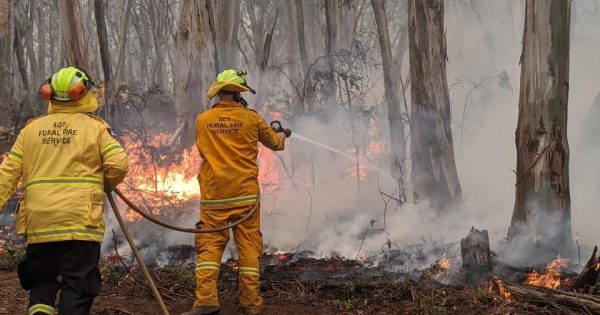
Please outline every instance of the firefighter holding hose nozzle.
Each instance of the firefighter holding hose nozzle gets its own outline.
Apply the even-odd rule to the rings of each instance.
[[[279,151],[284,149],[285,138],[291,136],[291,131],[282,127],[280,122],[274,122],[270,127],[257,112],[247,107],[247,102],[241,97],[241,92],[257,93],[246,84],[246,71],[229,69],[221,72],[207,93],[208,99],[218,96],[219,100],[211,109],[199,115],[196,120],[196,144],[202,159],[199,177],[201,196],[200,225],[205,229],[223,226],[242,218],[259,203],[259,191],[257,159],[259,142],[271,150]],[[239,293],[240,303],[246,314],[257,314],[262,310],[263,299],[260,293],[260,272],[259,259],[263,252],[263,242],[260,230],[260,211],[255,211],[248,219],[232,229],[239,257]],[[197,257],[195,302],[191,310],[185,315],[211,314],[219,313],[219,305],[217,285],[222,255],[230,237],[229,230],[215,233],[196,234],[195,239]]]
[[[4,208],[19,180],[22,179],[24,194],[17,211],[16,232],[28,238],[25,259],[18,264],[18,274],[21,285],[30,294],[28,315],[55,314],[56,295],[60,289],[58,315],[89,315],[94,298],[100,293],[101,280],[98,265],[104,232],[103,198],[105,186],[115,186],[123,180],[128,171],[127,155],[118,141],[113,137],[108,124],[98,117],[92,115],[98,108],[98,100],[89,90],[94,85],[89,75],[83,68],[68,67],[60,70],[40,86],[39,93],[44,100],[49,102],[48,114],[29,121],[19,133],[14,144],[0,166],[0,209]]]

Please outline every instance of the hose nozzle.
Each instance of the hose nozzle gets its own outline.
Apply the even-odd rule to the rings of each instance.
[[[284,128],[283,127],[280,121],[276,120],[275,120],[270,123],[271,128],[276,132],[281,132],[285,134],[286,138],[291,136],[292,132],[290,129]]]

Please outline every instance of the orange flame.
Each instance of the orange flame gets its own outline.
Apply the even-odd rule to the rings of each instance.
[[[533,273],[528,274],[525,283],[529,285],[544,287],[548,288],[557,289],[564,285],[566,283],[561,280],[561,269],[568,267],[568,260],[563,258],[559,255],[556,259],[551,262],[546,266],[544,274],[541,274],[536,271],[531,272]]]
[[[451,263],[447,256],[447,254],[445,251],[444,253],[442,256],[442,257],[438,263],[441,269],[446,270],[450,269],[451,267]]]
[[[492,278],[488,280],[487,285],[487,291],[490,293],[495,293],[499,295],[501,299],[508,302],[512,302],[512,298],[511,293],[507,290],[505,285],[504,285],[503,281],[496,276],[493,276]]]
[[[131,200],[156,214],[180,215],[182,211],[196,210],[196,206],[192,207],[181,207],[187,204],[192,204],[200,200],[200,188],[196,177],[199,171],[201,160],[195,145],[190,146],[179,153],[172,152],[169,148],[161,148],[162,144],[166,143],[170,136],[164,133],[160,133],[152,137],[148,137],[146,146],[141,140],[128,135],[123,136],[123,145],[128,153],[130,170],[125,181],[120,187],[124,194]],[[279,171],[277,166],[278,162],[270,150],[260,147],[258,156],[259,172],[259,182],[264,193],[275,193],[279,186]],[[140,215],[132,211],[125,211],[122,216],[129,222],[141,219]]]
[[[444,252],[442,256],[434,266],[437,268],[433,270],[434,274],[434,278],[439,279],[443,277],[447,274],[448,270],[450,270],[452,266],[450,260],[448,259],[447,252]]]

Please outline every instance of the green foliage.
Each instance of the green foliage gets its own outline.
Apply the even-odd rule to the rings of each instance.
[[[13,245],[9,243],[2,242],[0,245],[0,270],[7,271],[17,271],[17,266],[20,260],[24,257],[25,253],[25,248],[22,246]]]
[[[352,298],[350,299],[343,300],[339,299],[331,300],[330,302],[332,307],[339,310],[343,311],[347,311],[352,310],[356,308],[359,302],[357,298]]]

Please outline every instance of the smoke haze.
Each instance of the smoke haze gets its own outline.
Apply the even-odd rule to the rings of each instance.
[[[397,247],[418,242],[423,238],[456,242],[466,236],[471,226],[489,230],[493,250],[501,245],[509,227],[514,204],[516,155],[514,134],[516,129],[519,91],[520,59],[525,7],[524,1],[473,1],[474,5],[461,1],[446,1],[445,19],[448,51],[447,76],[452,105],[454,146],[459,177],[463,192],[463,203],[448,211],[447,215],[435,215],[422,199],[413,205],[410,191],[408,204],[396,208],[396,202],[382,195],[379,190],[393,196],[395,187],[384,175],[379,175],[375,167],[388,174],[389,165],[384,155],[372,154],[366,150],[372,142],[383,142],[389,151],[389,138],[386,114],[381,103],[383,92],[380,67],[376,70],[367,99],[378,118],[369,120],[356,136],[371,165],[365,169],[366,175],[359,188],[352,172],[356,161],[293,138],[288,139],[285,152],[281,153],[289,174],[278,159],[274,159],[281,186],[273,193],[262,193],[262,230],[267,248],[274,250],[289,250],[310,249],[318,256],[337,252],[349,258],[379,253],[389,239]],[[579,141],[587,129],[598,128],[600,116],[585,123],[594,99],[600,90],[600,59],[590,57],[600,50],[600,38],[596,35],[600,22],[592,12],[598,12],[598,4],[591,0],[579,0],[573,3],[570,73],[569,117],[570,163],[573,233],[579,235],[580,244],[592,245],[598,242],[599,164],[598,160],[599,146]],[[353,155],[353,134],[344,110],[328,115],[327,119],[308,117],[296,120],[292,128],[294,132]],[[193,236],[168,232],[164,237],[167,243],[193,245]],[[403,62],[403,78],[408,77],[408,53]],[[182,221],[182,225],[191,226],[195,222],[192,217]],[[269,114],[263,112],[266,120],[270,120]]]

